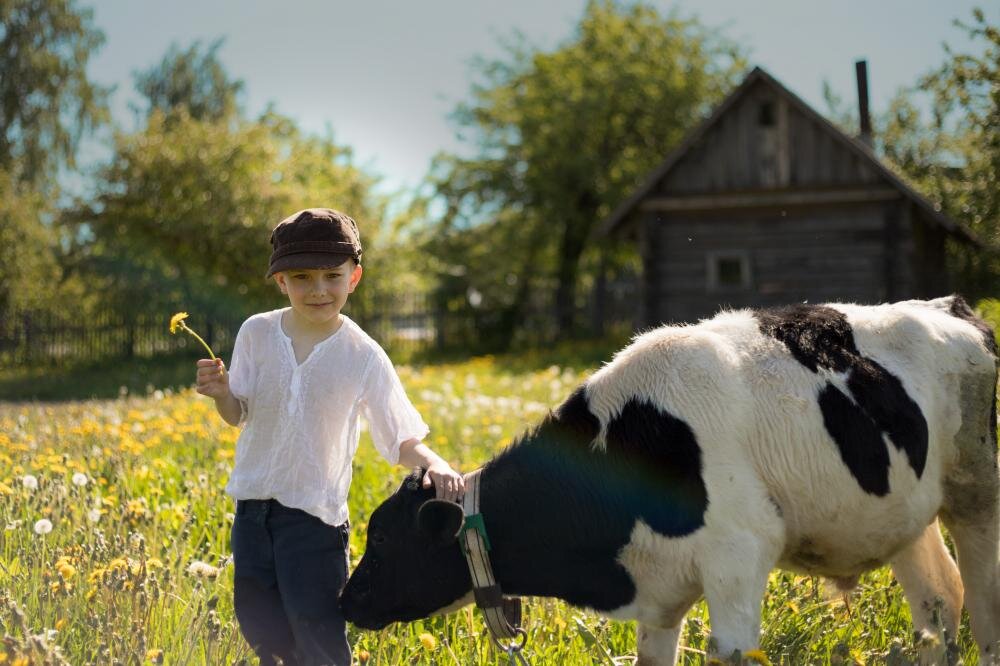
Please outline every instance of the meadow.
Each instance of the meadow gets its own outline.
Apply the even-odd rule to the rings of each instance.
[[[234,503],[222,492],[231,465],[238,431],[224,424],[209,401],[190,390],[150,389],[141,395],[122,395],[118,399],[26,404],[0,403],[0,527],[0,664],[257,664],[237,629],[231,604],[232,572],[228,541]],[[565,398],[597,364],[591,355],[571,363],[557,354],[539,354],[527,360],[485,357],[462,362],[399,367],[407,391],[432,428],[431,446],[469,472]],[[773,572],[764,610],[762,649],[773,664],[905,664],[912,653],[909,614],[898,586],[885,568],[866,576],[848,599],[819,579],[783,572]],[[377,632],[351,631],[355,657],[360,664],[506,664],[505,656],[493,649],[477,610],[471,609]],[[525,603],[526,655],[532,664],[634,664],[635,624],[604,619],[554,600],[530,599]],[[394,491],[408,470],[391,467],[378,456],[365,433],[359,452],[351,494],[352,562],[361,558],[367,518],[380,501]],[[703,664],[710,624],[702,602],[686,616],[683,634],[683,664]],[[975,665],[974,647],[964,621],[953,657]]]

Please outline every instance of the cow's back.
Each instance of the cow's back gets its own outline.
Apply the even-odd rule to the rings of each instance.
[[[831,576],[850,577],[884,561],[920,533],[941,507],[944,480],[961,461],[954,439],[963,422],[962,386],[995,375],[994,357],[984,343],[983,330],[952,312],[951,299],[873,306],[837,304],[726,312],[693,326],[663,327],[640,336],[588,382],[589,404],[602,423],[609,423],[619,406],[637,396],[690,425],[702,454],[702,472],[708,493],[707,528],[760,519],[764,507],[775,514],[782,533],[784,566]],[[977,399],[971,409],[989,409],[989,402]]]

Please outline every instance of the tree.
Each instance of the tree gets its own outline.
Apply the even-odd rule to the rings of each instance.
[[[54,174],[61,162],[73,166],[77,144],[83,133],[94,128],[107,119],[106,97],[108,90],[92,83],[85,74],[88,60],[103,42],[103,35],[92,26],[91,10],[77,9],[73,0],[3,0],[0,4],[0,170],[38,188],[54,186]]]
[[[8,174],[0,171],[0,312],[7,312],[11,310],[50,304],[60,293],[52,287],[59,281],[59,270],[53,253],[54,237],[50,228],[40,223],[39,218],[44,210],[44,199]]]
[[[238,110],[238,98],[244,87],[243,81],[230,79],[223,65],[216,55],[223,43],[221,39],[214,42],[203,52],[201,42],[196,42],[183,52],[174,44],[159,64],[145,71],[136,74],[136,88],[148,101],[148,116],[158,111],[167,116],[183,107],[191,118],[198,120],[217,121],[234,116]]]
[[[972,297],[995,295],[1000,274],[1000,98],[1000,28],[988,24],[982,11],[974,10],[972,24],[955,23],[966,30],[974,43],[984,42],[982,54],[957,53],[946,47],[947,59],[942,66],[921,78],[915,90],[903,91],[894,98],[887,113],[879,122],[878,145],[886,156],[916,187],[949,215],[971,229],[986,246],[978,251],[960,247],[952,248],[952,258],[959,270],[959,288]],[[925,121],[917,100],[918,95],[930,95],[931,118]]]
[[[434,247],[454,246],[469,253],[471,236],[461,237],[463,228],[487,223],[506,244],[493,248],[491,256],[502,264],[486,275],[454,254],[438,254],[445,271],[468,268],[466,282],[488,285],[483,293],[497,293],[497,300],[483,304],[509,311],[504,321],[515,322],[522,298],[545,279],[554,281],[558,328],[561,335],[572,335],[580,265],[595,223],[609,214],[716,101],[732,86],[744,66],[736,46],[695,21],[662,15],[644,3],[620,4],[612,0],[591,0],[572,39],[551,53],[535,51],[518,42],[507,47],[506,59],[478,64],[485,81],[472,87],[472,101],[459,106],[454,115],[462,135],[471,136],[479,150],[475,158],[439,155],[431,173],[438,194],[445,198],[447,210],[434,241]]]
[[[117,133],[113,160],[100,172],[96,201],[78,207],[64,218],[68,238],[79,239],[72,252],[74,269],[102,281],[105,295],[117,297],[119,305],[160,302],[207,308],[234,307],[241,309],[277,304],[275,288],[264,279],[270,248],[268,241],[270,230],[279,220],[299,208],[326,205],[349,211],[361,223],[367,247],[378,237],[371,226],[382,218],[383,202],[371,193],[376,180],[352,165],[350,150],[337,145],[332,139],[303,135],[290,120],[270,111],[257,120],[198,120],[182,107],[168,114],[154,109],[146,128],[133,134]]]

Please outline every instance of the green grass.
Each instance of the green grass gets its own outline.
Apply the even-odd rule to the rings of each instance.
[[[146,391],[147,382],[162,387],[186,385],[193,373],[190,359],[166,358],[147,365],[145,369],[72,369],[53,377],[43,372],[20,385],[38,395],[65,397],[74,393],[65,384],[81,377],[89,377],[88,394],[115,398],[58,403],[0,403],[0,576],[0,629],[8,638],[0,647],[0,663],[58,663],[56,651],[70,664],[150,663],[187,664],[257,663],[238,633],[231,605],[232,583],[228,544],[232,502],[222,491],[229,471],[237,431],[221,423],[210,402],[187,389]],[[528,354],[400,367],[400,374],[410,396],[433,429],[428,444],[465,471],[473,470],[565,397],[619,345],[585,343]],[[764,607],[762,647],[775,664],[886,663],[890,650],[911,654],[909,611],[887,569],[866,575],[848,603],[817,579],[779,571],[772,574]],[[629,664],[635,659],[635,623],[610,621],[555,600],[529,599],[525,608],[529,656],[533,664]],[[356,656],[372,664],[505,664],[494,651],[477,610],[467,610],[373,633],[350,630]],[[360,558],[367,520],[374,508],[397,487],[406,470],[385,464],[365,435],[359,450],[351,494],[352,566]],[[687,615],[683,632],[683,664],[702,664],[710,627],[703,601]],[[977,661],[965,621],[958,642],[967,665]],[[189,568],[196,561],[220,568],[216,576],[200,575]],[[42,518],[52,521],[52,533],[38,536],[32,527]],[[30,474],[38,479],[38,489],[25,488],[22,478]],[[87,475],[86,486],[71,482],[75,472]],[[116,397],[122,385],[131,388],[126,397]]]

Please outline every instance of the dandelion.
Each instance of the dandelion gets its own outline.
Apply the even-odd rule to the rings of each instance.
[[[425,649],[429,651],[433,651],[437,646],[437,642],[434,636],[429,633],[424,632],[419,635],[419,640]]]
[[[43,518],[37,521],[34,525],[34,532],[39,535],[45,535],[51,532],[53,528],[51,521]]]
[[[36,490],[38,487],[38,481],[36,477],[32,475],[28,474],[22,477],[22,483],[24,487],[30,490]]]
[[[87,517],[89,521],[93,523],[98,523],[101,517],[101,513],[100,509],[95,508],[88,511]]]
[[[73,473],[72,480],[73,485],[81,487],[86,486],[88,482],[88,478],[86,474],[79,472]]]
[[[744,653],[743,657],[750,662],[760,664],[764,666],[771,666],[771,663],[765,653],[759,649],[751,650]]]
[[[207,578],[214,578],[218,576],[220,572],[218,568],[204,562],[195,560],[187,568],[187,573],[194,575]]]
[[[163,664],[164,654],[162,649],[149,649],[146,653],[146,660],[152,662],[156,664]]]
[[[196,333],[183,322],[189,315],[185,312],[179,312],[171,317],[169,328],[171,334],[176,334],[179,329],[188,333],[200,342],[202,346],[206,349],[213,360],[216,360],[216,357],[206,342]]]

